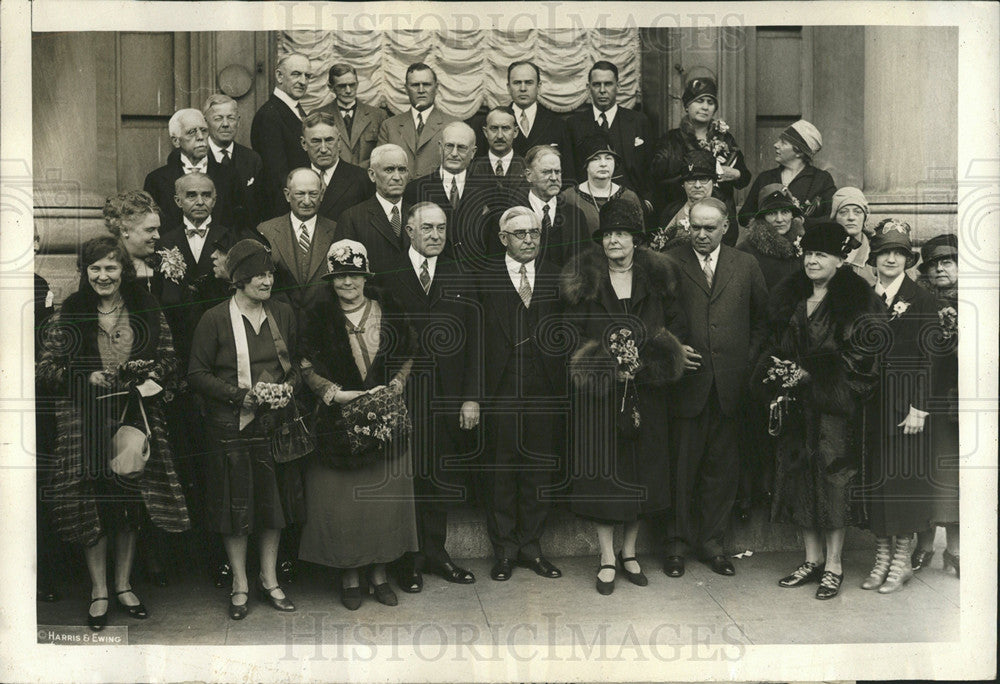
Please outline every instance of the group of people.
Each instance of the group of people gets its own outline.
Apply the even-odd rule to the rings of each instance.
[[[299,103],[312,76],[308,58],[290,53],[276,64],[274,92],[252,120],[252,150],[237,144],[237,102],[221,94],[173,115],[168,127],[175,150],[144,186],[109,198],[103,211],[109,234],[81,245],[79,287],[40,328],[36,375],[57,427],[40,496],[45,530],[82,547],[92,585],[88,625],[105,626],[111,595],[135,619],[149,614],[130,584],[138,538],[162,539],[196,527],[218,587],[230,585],[229,617],[246,617],[251,586],[276,611],[296,609],[284,592],[300,560],[337,570],[341,603],[355,611],[369,594],[385,605],[398,604],[390,579],[405,593],[421,592],[425,572],[455,583],[476,582],[446,551],[447,514],[460,504],[481,506],[494,553],[491,580],[506,581],[519,566],[553,580],[561,576],[539,541],[553,504],[593,522],[600,557],[595,589],[610,595],[618,572],[635,585],[648,585],[635,549],[643,520],[669,576],[680,577],[690,553],[724,576],[736,574],[723,543],[733,514],[758,501],[771,506],[772,520],[802,528],[806,560],[780,586],[818,582],[817,599],[836,597],[842,582],[841,550],[846,526],[865,526],[877,536],[876,562],[863,588],[894,592],[933,556],[933,526],[947,525],[946,564],[958,571],[957,240],[941,234],[915,249],[907,223],[891,218],[869,227],[866,197],[812,165],[823,138],[806,120],[789,125],[774,145],[777,167],[752,177],[738,144],[720,118],[717,83],[695,78],[684,89],[685,117],[654,145],[645,115],[617,106],[618,68],[601,60],[589,70],[590,106],[562,118],[538,102],[542,72],[530,61],[508,67],[510,102],[466,124],[435,107],[436,74],[420,62],[405,72],[410,109],[394,116],[357,100],[357,72],[339,63],[328,72],[332,103],[307,114]],[[139,474],[123,475],[111,469],[122,424],[145,432],[148,460]],[[106,579],[108,537],[114,536],[114,577]],[[155,567],[157,542],[137,549]],[[249,549],[258,555],[258,577],[248,576]],[[736,191],[750,185],[748,200],[737,210]],[[921,283],[907,275],[921,257]]]

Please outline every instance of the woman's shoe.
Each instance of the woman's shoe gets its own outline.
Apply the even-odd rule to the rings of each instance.
[[[248,592],[244,591],[232,591],[230,595],[229,617],[233,620],[241,620],[245,618],[248,612]],[[232,599],[240,595],[245,597],[243,604],[235,604]]]
[[[374,595],[377,601],[382,604],[388,606],[398,606],[398,601],[397,596],[392,590],[388,582],[375,583],[370,570],[367,577],[370,590]]]
[[[351,611],[358,610],[362,603],[362,596],[360,586],[346,587],[341,586],[341,601],[344,607]]]
[[[884,594],[892,593],[901,589],[903,585],[912,578],[913,572],[910,561],[912,539],[897,537],[888,573],[884,582],[878,589],[879,593]]]
[[[823,600],[830,599],[838,595],[843,578],[843,573],[837,574],[830,571],[824,571],[815,595],[816,599]]]
[[[911,567],[915,572],[921,569],[926,565],[929,565],[934,555],[934,550],[928,550],[918,549],[911,555]]]
[[[623,572],[628,580],[635,585],[644,587],[648,585],[648,579],[641,570],[637,573],[633,573],[627,570],[625,566],[626,562],[634,561],[638,563],[636,557],[623,558],[621,551],[619,551],[617,555],[618,561]]]
[[[596,583],[596,590],[602,595],[609,595],[614,591],[615,579],[605,582],[600,579],[599,574]],[[599,570],[609,569],[616,571],[616,565],[601,565]]]
[[[960,578],[960,556],[956,554],[951,554],[949,551],[945,550],[942,555],[943,565],[943,569],[947,570],[950,565],[955,570],[957,578]]]
[[[148,616],[148,612],[146,608],[139,599],[139,604],[133,605],[128,605],[122,602],[121,595],[129,593],[134,593],[132,589],[130,588],[116,593],[117,600],[120,606],[126,610],[130,617],[137,619],[146,619]]]
[[[295,611],[295,605],[286,597],[278,598],[272,593],[280,589],[280,585],[277,584],[270,588],[265,587],[262,578],[258,577],[258,590],[261,600],[269,603],[275,610],[286,612],[291,612]]]
[[[810,561],[806,561],[799,566],[794,572],[778,581],[779,586],[787,588],[795,587],[815,581],[819,581],[823,571],[823,565]]]
[[[92,631],[100,631],[107,625],[107,614],[110,603],[103,614],[97,616],[90,614],[88,609],[88,625]],[[108,597],[99,597],[91,599],[90,605],[92,605],[98,601],[108,601]]]
[[[889,571],[892,558],[891,541],[889,537],[880,537],[875,540],[877,544],[875,562],[873,567],[869,575],[861,584],[861,588],[865,590],[872,590],[880,588],[885,581]]]

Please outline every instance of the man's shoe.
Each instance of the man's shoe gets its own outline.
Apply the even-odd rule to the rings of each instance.
[[[542,556],[527,560],[519,560],[518,565],[531,569],[540,576],[548,578],[558,578],[562,576],[561,571]]]
[[[723,555],[716,555],[708,560],[708,564],[712,571],[718,574],[726,576],[731,576],[735,575],[735,569],[732,563]]]
[[[680,577],[684,575],[685,569],[685,561],[683,556],[672,555],[666,557],[663,564],[663,572],[670,577]]]
[[[496,561],[490,572],[491,579],[495,581],[507,581],[512,576],[513,566],[513,561],[509,558],[501,558]]]
[[[231,566],[227,563],[219,563],[215,569],[213,575],[214,586],[217,588],[222,588],[229,585],[231,580]]]
[[[405,564],[396,569],[395,576],[397,583],[401,590],[407,593],[420,593],[423,587],[423,578],[421,573],[413,564]]]
[[[425,565],[425,570],[431,573],[439,576],[449,582],[461,584],[471,584],[475,582],[475,577],[471,572],[460,567],[449,561],[441,562],[428,559]]]
[[[296,568],[294,562],[290,560],[286,560],[279,563],[278,572],[279,583],[285,584],[289,584],[294,582],[296,575]]]

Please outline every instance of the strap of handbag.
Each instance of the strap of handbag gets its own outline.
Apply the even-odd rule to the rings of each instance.
[[[122,414],[119,420],[119,424],[124,423],[128,408],[134,395],[138,400],[141,415],[142,415],[146,435],[151,437],[151,432],[141,395],[138,394],[138,391],[133,389],[132,391],[128,392],[128,397],[123,408]]]

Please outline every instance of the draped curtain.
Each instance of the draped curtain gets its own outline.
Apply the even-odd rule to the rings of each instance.
[[[506,89],[506,70],[509,63],[529,59],[539,66],[543,78],[538,100],[556,112],[569,112],[588,101],[587,73],[593,62],[604,59],[619,67],[618,104],[632,108],[640,99],[641,56],[638,29],[579,29],[505,31],[499,30],[440,31],[287,31],[278,33],[277,50],[279,57],[290,52],[298,52],[310,58],[314,76],[302,101],[307,112],[332,101],[333,96],[327,87],[327,73],[333,64],[341,62],[354,66],[359,75],[359,100],[400,113],[409,106],[404,86],[405,71],[410,63],[425,62],[437,72],[439,85],[436,103],[445,112],[462,119],[469,118],[482,106],[509,105],[510,99]]]

